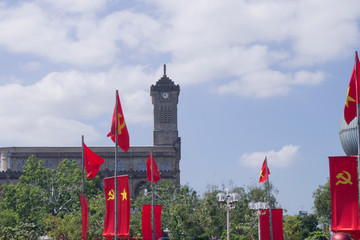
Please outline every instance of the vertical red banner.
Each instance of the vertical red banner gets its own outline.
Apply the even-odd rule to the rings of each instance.
[[[117,237],[127,238],[129,237],[130,223],[130,195],[128,177],[127,175],[123,176],[118,176],[118,230]],[[114,237],[115,229],[115,186],[114,177],[110,177],[108,178],[104,178],[106,204],[106,208],[103,237],[108,238]]]
[[[152,231],[152,222],[151,209],[151,205],[143,205],[142,218],[142,230],[143,240],[153,240]],[[162,206],[160,205],[154,205],[154,209],[155,227],[155,238],[158,239],[162,237],[161,218],[162,210]]]
[[[283,209],[272,209],[271,214],[272,212],[272,225],[273,239],[280,240],[284,240],[283,229]],[[269,209],[267,209],[265,213],[265,214],[259,216],[260,218],[260,231],[261,239],[264,240],[269,240],[271,239],[270,234],[270,226]]]
[[[80,198],[82,213],[82,232],[81,239],[86,239],[87,232],[88,220],[88,205],[87,200],[85,195],[81,194],[80,193]]]
[[[162,206],[160,205],[155,205],[154,208],[155,227],[155,238],[158,239],[162,237],[161,219],[162,210]]]
[[[151,205],[143,205],[142,214],[142,232],[143,240],[153,240],[152,235],[152,226],[151,221],[152,217],[151,216]]]
[[[331,198],[332,223],[331,230],[334,232],[346,232],[352,234],[359,231],[359,195],[357,171],[357,156],[342,156],[340,157],[329,157],[330,182]]]

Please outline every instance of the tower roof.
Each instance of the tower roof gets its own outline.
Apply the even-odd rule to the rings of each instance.
[[[156,91],[164,92],[167,91],[180,91],[180,89],[179,85],[175,85],[175,84],[166,74],[166,66],[164,63],[164,74],[156,83],[156,84],[151,86],[151,92]]]

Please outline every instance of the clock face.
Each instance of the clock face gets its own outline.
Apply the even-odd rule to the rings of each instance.
[[[162,93],[162,97],[165,99],[166,99],[170,96],[169,95],[167,92],[163,92],[165,93]]]

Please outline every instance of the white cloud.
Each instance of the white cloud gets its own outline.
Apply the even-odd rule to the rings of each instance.
[[[4,117],[0,118],[0,145],[6,142],[7,145],[14,141],[19,145],[65,145],[77,143],[77,137],[86,132],[92,140],[104,136],[94,130],[99,128],[94,125],[96,120],[102,116],[107,115],[110,120],[115,104],[115,89],[119,90],[123,109],[127,122],[148,124],[152,124],[152,109],[151,98],[149,94],[149,86],[154,83],[154,76],[145,74],[140,67],[134,67],[122,68],[114,67],[107,72],[89,73],[75,71],[50,73],[34,85],[24,86],[17,84],[8,84],[0,87],[0,101],[5,103],[0,105],[0,115]],[[58,136],[46,136],[44,135],[52,133]],[[28,137],[19,137],[22,133]]]
[[[298,146],[290,145],[286,145],[276,153],[274,150],[272,150],[265,152],[256,152],[248,154],[243,154],[239,159],[239,163],[241,166],[245,166],[253,168],[261,168],[261,165],[265,157],[267,156],[269,166],[278,167],[287,167],[291,165],[293,163],[301,159],[299,149],[301,148]]]
[[[294,86],[299,85],[315,85],[319,84],[325,80],[325,74],[319,71],[314,73],[310,72],[302,71],[296,72],[293,76],[290,74],[285,74],[278,71],[267,70],[263,71],[259,71],[247,74],[242,77],[238,80],[235,80],[229,83],[219,86],[216,91],[220,94],[235,94],[241,96],[255,98],[265,98],[275,96],[283,96],[288,94]]]
[[[41,63],[33,61],[32,61],[22,64],[22,68],[26,70],[32,71],[36,71],[40,69],[41,67]]]
[[[37,0],[40,4],[44,3],[49,5],[58,10],[58,11],[75,12],[94,12],[102,10],[106,5],[107,1],[108,0],[90,0],[92,1],[84,0],[63,0],[59,1],[47,0]]]
[[[359,37],[356,20],[360,17],[357,10],[360,5],[358,1],[354,0],[344,2],[321,0],[315,2],[310,0],[294,1],[229,1],[225,2],[216,0],[210,1],[199,1],[190,5],[161,0],[157,1],[166,16],[167,25],[171,26],[164,32],[167,39],[163,47],[172,52],[177,59],[188,59],[212,51],[215,55],[235,45],[247,46],[262,43],[272,46],[288,45],[288,51],[297,53],[292,60],[297,66],[308,65],[333,59],[356,46],[356,42]]]
[[[81,14],[68,14],[65,12],[52,12],[42,6],[35,3],[24,3],[15,7],[11,8],[0,7],[0,31],[6,33],[0,40],[0,45],[4,46],[8,51],[19,53],[29,53],[46,58],[54,62],[66,63],[78,65],[88,65],[93,66],[110,64],[119,54],[121,59],[128,57],[122,53],[123,49],[129,47],[134,49],[134,52],[140,51],[142,52],[151,51],[154,42],[146,39],[159,35],[157,23],[154,20],[142,13],[134,13],[130,11],[117,11],[111,12],[103,17],[99,17],[95,15]],[[82,4],[79,8],[85,8],[88,1],[76,1]]]
[[[355,0],[341,2],[334,0],[330,1],[326,0],[313,1],[309,0],[303,0],[294,3],[297,9],[293,18],[294,19],[291,34],[293,38],[293,50],[295,54],[292,64],[297,65],[311,65],[324,62],[342,57],[349,52],[353,53],[354,50],[357,46],[358,39],[360,38],[357,21],[360,15],[357,10],[360,6],[360,2]]]
[[[0,117],[1,127],[0,126],[1,131],[0,140],[1,145],[11,146],[12,144],[18,146],[67,146],[80,145],[81,141],[81,135],[85,134],[88,141],[92,141],[96,140],[103,136],[96,131],[94,127],[72,119],[67,119],[59,117],[45,116],[28,116],[20,114],[17,116],[10,116]]]
[[[325,80],[324,72],[311,72],[305,68],[344,57],[352,52],[360,35],[356,26],[360,15],[355,9],[360,4],[356,1],[349,1],[345,3],[340,3],[336,1],[311,1],[307,0],[297,1],[226,1],[198,1],[194,4],[188,5],[177,2],[159,0],[153,2],[157,3],[167,23],[162,22],[164,33],[163,43],[159,46],[165,51],[171,52],[172,64],[184,79],[180,84],[195,84],[205,82],[216,81],[219,86],[218,92],[225,94],[234,93],[240,96],[265,98],[275,96],[287,95],[291,90],[299,85],[315,86]]]
[[[319,71],[313,73],[311,72],[303,71],[299,71],[295,73],[293,77],[292,84],[297,85],[295,84],[306,85],[317,85],[321,83],[325,80],[325,75],[323,72]]]

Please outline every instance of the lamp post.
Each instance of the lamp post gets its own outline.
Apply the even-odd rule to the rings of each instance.
[[[237,193],[229,193],[229,189],[225,189],[225,193],[218,193],[216,196],[218,202],[223,203],[219,206],[227,211],[227,240],[230,240],[230,210],[235,208],[235,203],[239,201],[240,197],[241,196]]]
[[[267,211],[262,211],[269,208],[269,205],[267,203],[263,202],[259,202],[253,203],[255,202],[250,202],[248,205],[249,209],[254,210],[255,210],[255,212],[258,216],[258,239],[261,240],[260,223],[260,215],[264,215],[266,212]]]

